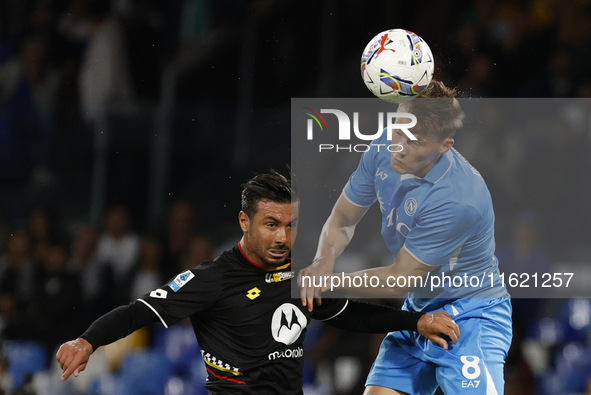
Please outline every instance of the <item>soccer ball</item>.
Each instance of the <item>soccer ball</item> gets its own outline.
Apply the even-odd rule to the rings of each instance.
[[[361,60],[361,73],[363,81],[371,92],[380,99],[398,103],[411,100],[420,94],[428,85],[432,78],[434,70],[434,61],[430,48],[424,40],[414,33],[403,29],[393,29],[379,33],[368,43],[363,52]]]

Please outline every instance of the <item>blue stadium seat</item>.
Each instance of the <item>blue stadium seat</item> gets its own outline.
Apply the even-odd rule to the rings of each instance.
[[[208,391],[205,389],[203,381],[197,382],[190,380],[185,380],[178,377],[171,378],[167,384],[165,395],[208,395]]]
[[[24,384],[26,376],[44,370],[48,369],[48,353],[44,345],[40,343],[31,341],[4,341],[3,346],[4,352],[8,359],[9,363],[9,369],[7,373],[12,380],[13,388],[18,389]]]
[[[556,372],[561,382],[561,393],[566,394],[577,394],[584,393],[586,389],[587,383],[591,377],[591,357],[590,348],[579,342],[572,342],[565,345],[558,354],[555,361]]]
[[[126,389],[123,382],[119,377],[112,374],[105,374],[100,377],[96,380],[91,383],[87,388],[85,394],[88,395],[94,395],[98,394],[103,395],[119,395],[124,394]]]
[[[566,300],[562,308],[559,317],[564,329],[565,338],[565,342],[585,342],[587,339],[588,333],[591,326],[591,300],[580,298]]]
[[[173,365],[163,352],[156,350],[142,350],[133,352],[124,358],[122,362],[119,377],[125,389],[123,393],[127,395],[160,395],[164,394],[164,389],[168,380],[173,374]]]
[[[564,343],[564,326],[558,319],[547,317],[545,317],[532,324],[528,332],[528,337],[538,340],[543,345],[546,347],[553,347]]]
[[[191,325],[185,322],[181,322],[167,329],[163,328],[156,332],[155,339],[154,349],[163,352],[172,363],[173,365],[174,374],[183,378],[195,377],[192,366],[195,360],[201,365],[203,365],[200,349]]]

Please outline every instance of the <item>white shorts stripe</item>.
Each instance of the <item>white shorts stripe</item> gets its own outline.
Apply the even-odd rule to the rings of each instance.
[[[485,364],[484,366],[486,374],[486,395],[498,395],[494,381],[491,376]]]

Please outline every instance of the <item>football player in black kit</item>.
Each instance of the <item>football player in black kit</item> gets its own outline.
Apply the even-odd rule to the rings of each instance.
[[[96,320],[79,338],[63,344],[57,352],[57,358],[63,371],[62,381],[72,375],[77,376],[84,370],[92,352],[101,346],[115,341],[144,326],[157,322],[167,327],[189,316],[201,349],[208,374],[206,388],[213,394],[301,394],[303,373],[303,343],[306,327],[311,318],[319,319],[337,327],[356,331],[382,333],[397,330],[417,330],[428,339],[447,349],[449,339],[455,343],[459,335],[459,328],[446,312],[425,315],[393,308],[344,299],[327,299],[311,313],[296,299],[291,298],[291,282],[295,276],[291,267],[290,250],[297,231],[299,201],[291,186],[290,179],[273,171],[255,176],[244,184],[239,222],[243,235],[237,246],[223,253],[215,259],[179,274],[167,284],[125,306],[120,306]]]

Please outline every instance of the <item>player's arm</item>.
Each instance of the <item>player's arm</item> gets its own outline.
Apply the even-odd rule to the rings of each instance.
[[[429,340],[439,345],[444,349],[448,349],[448,342],[441,335],[447,336],[455,345],[460,335],[460,329],[447,312],[425,313],[405,311],[394,307],[351,300],[346,300],[344,305],[339,312],[327,318],[321,320],[333,326],[343,329],[366,333],[384,333],[393,331],[406,330],[417,331]]]
[[[367,211],[369,207],[363,207],[352,204],[342,193],[339,197],[322,229],[315,257],[311,265],[301,270],[298,275],[298,282],[301,287],[300,290],[302,304],[312,311],[315,297],[320,304],[321,300],[321,289],[310,286],[314,281],[302,281],[304,275],[310,278],[317,276],[321,277],[331,275],[334,269],[334,263],[337,257],[339,257],[350,242],[353,236],[356,226]]]
[[[481,214],[471,206],[452,201],[434,207],[425,209],[420,215],[417,224],[407,233],[405,243],[398,253],[393,264],[385,267],[374,268],[353,273],[344,276],[346,280],[352,280],[356,276],[367,276],[368,280],[374,275],[372,287],[349,287],[350,283],[359,284],[359,278],[355,281],[342,281],[340,290],[348,294],[360,296],[398,297],[406,296],[408,290],[412,288],[428,287],[433,278],[427,278],[430,272],[451,261],[454,254],[458,254],[465,242],[474,234],[474,230],[479,226]]]
[[[160,321],[155,313],[143,303],[136,301],[125,306],[118,307],[102,316],[92,323],[88,329],[77,339],[62,344],[59,349],[56,356],[63,373],[60,379],[65,380],[72,374],[76,377],[85,369],[91,355],[98,347],[109,344],[132,333],[136,330],[145,326]]]
[[[137,329],[156,322],[162,323],[166,328],[183,319],[206,309],[216,300],[221,289],[222,279],[222,272],[217,265],[205,262],[196,268],[179,274],[166,285],[152,291],[126,306],[122,306],[115,309],[96,320],[78,339],[63,344],[58,351],[57,358],[63,371],[62,380],[66,379],[73,373],[75,377],[85,368],[91,354],[99,347],[113,342],[128,335]]]
[[[411,287],[415,285],[419,286],[428,273],[439,267],[434,265],[428,265],[418,260],[403,246],[397,255],[394,263],[388,266],[367,269],[351,273],[346,273],[334,274],[335,278],[329,284],[334,285],[333,290],[337,290],[348,295],[364,297],[379,297],[383,298],[394,297],[401,297],[405,296]],[[369,285],[356,288],[355,284]]]

